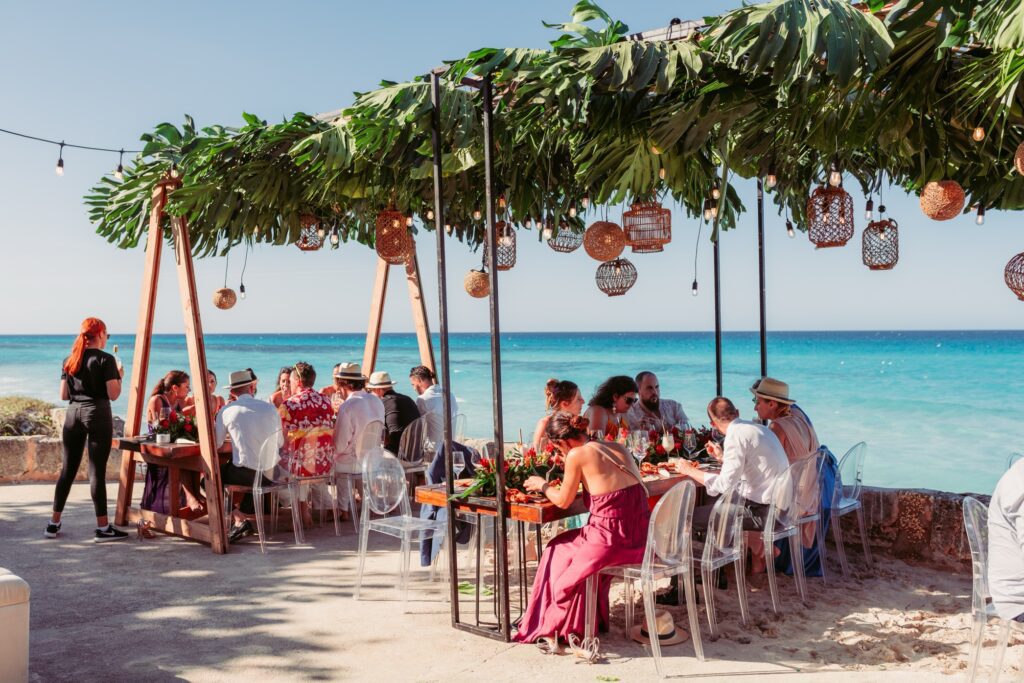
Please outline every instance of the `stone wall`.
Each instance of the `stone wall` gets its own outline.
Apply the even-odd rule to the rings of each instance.
[[[59,477],[64,457],[61,439],[36,436],[25,437],[0,437],[0,483],[54,481]],[[112,450],[108,461],[106,474],[107,480],[118,480],[121,460],[121,451]],[[76,479],[87,479],[87,456],[84,456]]]

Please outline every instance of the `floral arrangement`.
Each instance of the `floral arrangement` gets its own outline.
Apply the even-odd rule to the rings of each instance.
[[[658,430],[650,430],[648,434],[648,443],[645,461],[655,464],[665,462],[670,458],[684,458],[695,459],[697,454],[705,448],[707,443],[712,440],[712,430],[707,427],[690,428],[684,432],[677,427],[672,427],[667,434],[673,444],[671,448],[666,448],[665,439],[666,434]],[[695,443],[694,451],[688,455],[683,448],[686,432],[693,432]]]
[[[564,473],[564,456],[557,452],[549,442],[539,454],[533,447],[524,448],[522,444],[510,450],[504,459],[504,474],[507,500],[514,502],[524,502],[529,497],[522,492],[523,483],[531,476],[542,476],[553,485],[558,485]],[[473,481],[467,489],[454,495],[452,499],[463,500],[471,496],[494,496],[496,492],[497,463],[494,459],[482,458],[476,469]]]
[[[161,418],[152,429],[152,434],[168,434],[172,443],[181,438],[195,441],[197,437],[197,430],[194,416],[184,414],[177,411],[171,411],[169,415],[165,418]]]

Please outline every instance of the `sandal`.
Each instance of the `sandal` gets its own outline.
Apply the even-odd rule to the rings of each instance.
[[[558,641],[557,637],[540,637],[535,643],[542,654],[549,655],[559,655],[563,654],[562,648]]]
[[[573,654],[577,657],[589,663],[594,663],[600,659],[600,640],[596,637],[589,639],[579,637],[575,634],[569,634],[568,639],[569,646]]]

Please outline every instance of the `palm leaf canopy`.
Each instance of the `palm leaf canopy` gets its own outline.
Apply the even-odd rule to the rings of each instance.
[[[496,188],[507,204],[505,219],[526,229],[547,218],[577,231],[584,226],[569,208],[587,196],[592,204],[611,204],[653,197],[675,200],[692,216],[699,215],[714,179],[775,174],[780,182],[771,196],[802,222],[807,194],[835,161],[866,191],[878,186],[883,176],[912,192],[942,177],[959,181],[976,204],[1005,209],[1024,209],[1024,180],[1011,173],[1014,153],[1024,137],[1024,4],[1009,0],[873,0],[855,5],[843,0],[772,0],[705,19],[705,26],[681,40],[629,39],[626,26],[588,0],[582,0],[565,23],[546,25],[558,32],[549,49],[483,48],[447,64],[441,80],[441,129],[446,217],[458,238],[474,247],[483,239],[484,192],[481,93],[472,84],[490,73],[494,86]],[[349,241],[373,245],[375,214],[392,205],[431,229],[432,167],[430,81],[423,76],[361,94],[332,121],[300,113],[274,125],[245,113],[243,126],[197,128],[188,116],[181,129],[165,122],[143,137],[144,150],[125,171],[123,181],[104,176],[85,199],[98,233],[122,248],[134,247],[144,232],[153,186],[175,166],[184,185],[173,193],[167,211],[187,218],[196,255],[219,253],[245,240],[288,244],[298,240],[301,215],[311,214]],[[734,187],[726,183],[717,223],[724,229],[734,227],[743,208]],[[980,144],[970,136],[977,126],[988,133]]]

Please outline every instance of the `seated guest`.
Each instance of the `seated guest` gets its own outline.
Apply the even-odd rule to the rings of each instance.
[[[636,375],[635,380],[638,387],[639,400],[631,406],[626,415],[627,424],[631,431],[639,430],[648,431],[654,430],[664,433],[675,427],[682,431],[690,427],[689,419],[679,402],[669,399],[661,399],[658,378],[653,372],[643,371]]]
[[[584,404],[584,400],[576,384],[566,380],[549,379],[545,387],[545,409],[547,414],[538,421],[533,438],[532,444],[539,454],[547,444],[546,428],[551,416],[554,412],[565,412],[575,415],[579,415]]]
[[[429,438],[436,444],[442,443],[444,436],[444,395],[445,391],[437,382],[435,373],[429,368],[421,365],[410,369],[410,382],[418,395],[416,402],[422,416],[427,416]],[[453,425],[458,411],[457,401],[455,395],[449,391],[450,409],[451,421]]]
[[[1024,460],[1018,460],[1000,478],[992,495],[988,513],[988,579],[992,602],[999,617],[1008,621],[1024,622],[1024,523],[1022,513],[1024,506]]]
[[[212,421],[219,409],[223,407],[225,403],[224,398],[216,393],[217,385],[217,379],[215,374],[212,370],[207,370],[207,384],[211,401],[210,406],[210,416]],[[190,395],[185,400],[185,405],[184,412],[187,414],[195,414],[195,399],[194,395]]]
[[[627,376],[614,376],[609,378],[598,387],[590,401],[588,409],[584,415],[589,421],[592,433],[599,431],[606,436],[610,435],[615,437],[622,428],[629,429],[624,417],[633,404],[637,402],[637,386],[634,380]]]
[[[167,468],[159,465],[148,465],[146,471],[146,475],[141,502],[141,508],[165,514],[175,513],[189,517],[198,517],[205,509],[205,503],[199,492],[198,473],[183,473],[181,489],[186,499],[186,507],[178,511],[170,511],[168,491],[169,479]],[[186,401],[190,388],[190,379],[188,374],[180,370],[170,370],[154,387],[147,405],[146,418],[151,430],[156,428],[160,422],[175,413],[186,414]]]
[[[375,372],[370,375],[366,388],[372,393],[380,398],[383,403],[385,411],[385,448],[397,456],[402,435],[408,425],[420,417],[420,413],[416,403],[411,397],[395,392],[393,388],[395,384],[387,372]]]
[[[728,398],[716,397],[708,405],[707,412],[711,425],[726,436],[722,446],[711,440],[707,446],[707,453],[723,464],[720,473],[705,473],[693,462],[682,460],[677,466],[680,473],[703,485],[710,496],[719,496],[738,484],[740,495],[746,499],[747,514],[744,520],[744,529],[749,532],[759,532],[763,530],[769,506],[772,485],[776,477],[788,468],[788,460],[780,442],[771,429],[739,418],[739,412]],[[764,550],[759,533],[752,533],[747,535],[752,554],[754,573],[765,572]],[[694,529],[706,529],[713,504],[695,508],[693,522]]]
[[[278,408],[285,434],[285,446],[282,466],[293,474],[304,477],[325,475],[331,473],[334,458],[333,433],[335,413],[328,399],[314,389],[316,373],[312,365],[304,362],[297,362],[290,373],[290,397]],[[312,518],[306,500],[299,501],[303,522],[307,526],[312,526]]]
[[[355,363],[340,363],[334,373],[334,379],[343,400],[338,409],[333,435],[335,464],[350,466],[356,463],[358,440],[364,427],[371,421],[385,422],[385,413],[384,404],[378,396],[365,391],[366,377],[362,374],[360,365]],[[339,487],[339,503],[342,509],[350,507],[343,487]]]
[[[292,367],[282,367],[279,372],[277,389],[270,397],[270,401],[277,409],[291,396],[291,384],[290,379]]]
[[[565,471],[561,487],[553,488],[543,477],[531,476],[523,485],[529,491],[539,491],[556,506],[566,510],[575,500],[578,486],[583,483],[584,501],[591,514],[584,528],[562,533],[549,542],[540,560],[527,609],[519,625],[515,640],[522,643],[539,642],[546,651],[558,650],[557,640],[573,634],[582,638],[585,631],[585,588],[587,578],[608,566],[641,563],[645,550],[649,520],[648,496],[635,462],[623,445],[612,442],[591,441],[588,436],[588,422],[585,418],[558,411],[548,421],[546,434],[555,449],[565,455]],[[607,629],[609,618],[609,598],[610,576],[602,576],[599,583],[597,615],[599,628]]]
[[[218,449],[225,442],[227,435],[231,435],[232,459],[220,467],[222,484],[252,487],[257,471],[264,471],[276,465],[277,452],[283,443],[280,416],[271,404],[255,399],[257,377],[250,369],[230,373],[229,388],[237,398],[219,411],[215,420],[215,437]],[[256,513],[251,493],[246,493],[237,509],[230,511],[235,522],[229,534],[229,542],[234,543],[246,535],[255,532],[249,519]],[[276,447],[263,449],[268,438],[276,442]]]
[[[754,395],[754,409],[760,419],[765,422],[781,442],[790,463],[798,461],[814,453],[820,446],[816,433],[807,416],[789,397],[789,389],[788,384],[769,377],[764,377],[754,383],[750,390]]]
[[[336,375],[341,364],[336,364],[332,369],[332,384],[321,389],[320,393],[329,399],[336,414],[339,407],[344,400],[344,395],[341,391],[340,382]]]

